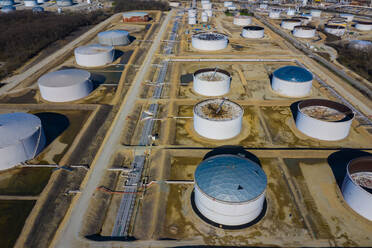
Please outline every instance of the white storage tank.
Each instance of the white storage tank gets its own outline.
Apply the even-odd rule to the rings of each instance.
[[[74,50],[75,58],[77,64],[84,67],[93,67],[104,66],[104,65],[112,63],[114,59],[114,47],[110,46],[104,46],[97,44],[91,44],[93,45],[88,45],[79,47]]]
[[[212,12],[213,14],[212,9],[208,9],[204,11],[207,13],[208,17],[212,17]]]
[[[291,30],[293,30],[295,26],[300,26],[302,23],[302,21],[298,19],[283,19],[281,23],[281,27],[284,29]]]
[[[33,7],[32,10],[33,13],[39,13],[44,12],[44,8],[40,6],[35,6],[37,7]]]
[[[346,13],[342,13],[341,12],[340,17],[345,18],[347,22],[349,22],[353,21],[354,17],[354,16],[355,15]]]
[[[169,6],[172,7],[179,7],[180,6],[180,2],[169,2]]]
[[[228,39],[226,35],[218,33],[210,32],[202,32],[204,33],[199,33],[192,35],[192,45],[195,49],[209,51],[214,51],[223,49],[227,47],[228,43]]]
[[[295,28],[294,26],[293,34],[295,37],[302,38],[313,38],[315,36],[316,30],[314,27],[308,26],[296,26]]]
[[[194,106],[193,112],[194,118],[194,129],[199,135],[209,139],[221,140],[233,138],[239,134],[241,130],[243,114],[244,112],[242,107],[235,103],[226,99],[209,99],[204,101],[200,102]]]
[[[351,160],[347,166],[347,172],[344,179],[342,187],[342,193],[345,200],[350,207],[357,213],[372,222],[372,156],[365,156]]]
[[[191,25],[195,25],[196,23],[196,17],[193,17],[189,16],[188,20],[188,24]]]
[[[272,89],[277,93],[283,96],[290,97],[303,97],[309,95],[311,91],[312,85],[313,77],[312,73],[305,69],[301,67],[295,66],[284,66],[274,71],[273,73],[271,85]]]
[[[228,93],[230,89],[231,78],[230,74],[226,71],[221,69],[215,68],[207,68],[201,69],[196,71],[193,75],[193,90],[197,93],[201,95],[208,96],[220,96],[224,95]]]
[[[8,169],[18,164],[26,161],[32,159],[41,152],[45,145],[46,140],[41,123],[41,120],[35,115],[19,112],[21,113],[16,113],[0,114],[0,170]]]
[[[355,23],[355,28],[360,31],[371,31],[372,29],[372,22],[362,21],[357,21],[356,25]]]
[[[109,30],[107,31],[106,31],[98,33],[98,38],[99,42],[101,45],[114,46],[124,46],[129,44],[130,42],[129,36],[129,32],[124,30]]]
[[[92,83],[90,79],[91,75],[88,71],[84,70],[76,69],[66,69],[48,73],[39,78],[38,84],[42,98],[48,101],[53,102],[65,102],[77,100],[88,96],[93,89]]]
[[[246,38],[255,39],[259,39],[264,37],[264,28],[259,26],[247,26],[242,29],[242,37]]]
[[[322,11],[317,9],[312,9],[310,12],[312,17],[318,18],[322,16],[321,15]]]
[[[14,0],[0,0],[0,6],[13,6],[14,4]]]
[[[278,10],[271,10],[269,13],[269,18],[272,19],[279,19],[280,17],[281,12]]]
[[[36,0],[24,0],[24,3],[25,7],[34,7],[38,5]]]
[[[72,6],[73,5],[73,1],[71,0],[57,0],[57,2],[56,0],[57,6],[64,7]]]
[[[263,210],[267,185],[267,177],[265,173],[258,164],[246,158],[235,155],[228,155],[224,154],[211,157],[201,162],[195,171],[194,177],[195,182],[194,187],[194,200],[197,210],[206,218],[215,223],[227,226],[238,226],[246,224],[254,220],[260,215]]]
[[[299,131],[310,137],[321,140],[330,141],[334,141],[341,140],[347,137],[349,133],[352,122],[354,118],[354,114],[351,109],[343,104],[323,99],[310,99],[301,101],[298,105],[298,110],[296,120],[296,126]]]
[[[13,6],[9,5],[10,6],[3,6],[0,11],[3,13],[10,13],[15,11],[17,9]]]
[[[251,25],[252,24],[252,20],[251,17],[247,16],[238,15],[234,16],[233,23],[234,25],[243,26]]]
[[[208,22],[208,14],[206,12],[202,12],[201,17],[201,21],[204,22]]]
[[[332,34],[336,36],[342,36],[345,32],[345,27],[338,25],[331,25],[325,24],[324,27],[324,31],[327,33]]]
[[[38,5],[39,4],[41,4],[45,3],[45,0],[37,0]]]
[[[294,16],[295,14],[295,10],[290,8],[287,10],[287,16]]]

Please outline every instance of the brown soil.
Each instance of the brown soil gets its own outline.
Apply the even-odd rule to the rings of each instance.
[[[345,118],[346,116],[345,114],[334,109],[328,107],[322,106],[310,106],[308,107],[302,108],[301,111],[305,114],[309,116],[317,119],[331,122],[338,121],[339,121]]]

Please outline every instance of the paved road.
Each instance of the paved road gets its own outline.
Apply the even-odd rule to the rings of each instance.
[[[124,125],[127,117],[131,112],[139,93],[141,84],[144,80],[146,73],[151,68],[151,62],[156,51],[159,48],[161,39],[173,14],[174,10],[171,10],[166,17],[161,27],[157,36],[148,52],[147,56],[140,69],[139,70],[135,80],[124,101],[116,117],[114,122],[109,131],[109,135],[106,139],[102,149],[91,169],[89,179],[78,200],[72,210],[67,223],[62,228],[61,233],[58,233],[56,237],[56,241],[52,243],[51,247],[59,247],[63,248],[68,247],[82,247],[82,239],[78,236],[82,226],[84,215],[88,209],[90,202],[92,196],[100,182],[101,178],[104,174],[110,160],[116,151],[116,147],[120,145],[120,139],[121,135],[124,130]]]

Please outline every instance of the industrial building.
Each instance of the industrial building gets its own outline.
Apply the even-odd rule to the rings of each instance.
[[[195,179],[194,194],[195,205],[201,214],[213,222],[228,226],[235,226],[247,224],[257,218],[263,210],[267,180],[265,172],[261,169],[259,165],[248,159],[233,155],[218,155],[207,159],[200,163],[195,171]]]
[[[5,170],[33,158],[41,152],[45,145],[45,137],[41,123],[41,120],[35,115],[20,112],[18,113],[0,114],[0,170]]]
[[[97,67],[106,65],[112,63],[114,59],[115,54],[115,50],[114,47],[110,46],[104,46],[97,44],[91,44],[93,45],[88,45],[79,47],[74,50],[74,53],[76,62],[79,66],[86,67]]]
[[[126,22],[145,22],[149,21],[149,14],[146,12],[126,12],[122,14],[123,16],[123,21]]]
[[[48,73],[39,78],[38,84],[42,98],[48,101],[53,102],[65,102],[77,100],[88,96],[93,89],[93,85],[90,79],[91,75],[88,71],[77,69],[66,69]]]
[[[193,109],[194,121],[194,129],[196,133],[203,137],[210,139],[221,140],[228,139],[232,138],[236,136],[240,133],[242,126],[242,119],[244,112],[243,108],[237,104],[231,101],[224,99],[211,99],[202,101],[195,105]]]
[[[280,68],[273,72],[272,80],[271,85],[272,89],[277,93],[283,96],[290,97],[304,97],[309,95],[312,87],[313,75],[307,70],[303,68],[296,66],[286,66]]]

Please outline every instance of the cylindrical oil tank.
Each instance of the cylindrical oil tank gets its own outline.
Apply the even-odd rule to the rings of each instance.
[[[123,13],[123,21],[126,22],[145,22],[149,21],[149,16],[147,12],[127,12]]]
[[[347,166],[347,172],[344,179],[342,187],[342,193],[345,200],[350,207],[356,212],[360,215],[369,220],[372,221],[372,156],[365,156],[351,160]]]
[[[334,141],[341,140],[347,137],[349,133],[352,122],[354,118],[354,113],[350,108],[340,103],[323,99],[310,99],[301,101],[298,105],[298,110],[296,120],[296,126],[299,131],[310,137],[321,140],[330,141]]]
[[[169,6],[172,7],[179,7],[180,6],[180,2],[169,2]]]
[[[208,9],[204,11],[207,13],[208,17],[212,17],[213,12],[212,9]]]
[[[208,96],[220,96],[224,95],[228,93],[230,89],[231,75],[226,71],[221,69],[215,68],[207,68],[201,69],[196,71],[193,75],[193,90],[197,93],[201,95]]]
[[[64,7],[72,6],[73,5],[73,1],[71,0],[57,0],[57,2],[56,0],[57,6]]]
[[[259,5],[259,8],[262,9],[267,9],[268,5],[263,3]]]
[[[14,4],[14,0],[0,0],[0,6],[13,6]]]
[[[322,10],[321,12],[321,10],[313,9],[310,11],[312,17],[318,18],[321,17]]]
[[[39,13],[44,12],[44,8],[40,6],[35,6],[37,7],[33,7],[32,10],[33,13]]]
[[[220,50],[226,48],[228,43],[228,39],[226,35],[218,33],[208,32],[204,32],[202,33],[198,33],[193,35],[192,38],[192,45],[195,49],[209,51],[213,51]]]
[[[193,17],[189,16],[188,20],[188,24],[191,25],[195,25],[196,23],[196,17]]]
[[[45,137],[40,119],[36,116],[31,114],[19,112],[19,113],[0,114],[0,170],[8,169],[20,163],[24,162],[33,158],[41,152],[45,145]]]
[[[238,16],[234,16],[233,23],[234,25],[243,26],[251,25],[252,24],[252,20],[251,17],[247,16],[237,15]]]
[[[336,36],[342,36],[345,32],[345,27],[338,25],[331,25],[325,24],[324,27],[324,31],[327,33],[332,34]]]
[[[41,4],[45,3],[45,0],[37,0],[38,5],[39,4]]]
[[[285,66],[280,68],[273,72],[272,81],[271,85],[273,90],[277,93],[283,96],[290,97],[303,97],[309,95],[311,91],[312,85],[313,77],[312,73],[305,69],[301,67],[295,66]]]
[[[347,22],[345,18],[337,17],[339,18],[333,18],[326,23],[329,25],[341,26],[345,27],[347,26]]]
[[[208,22],[208,14],[207,13],[203,11],[201,15],[201,21],[204,22]]]
[[[226,99],[209,99],[204,101],[200,102],[194,106],[193,112],[194,118],[194,129],[199,135],[209,139],[221,140],[233,138],[239,134],[241,130],[243,114],[244,112],[242,107],[235,103]]]
[[[197,210],[206,218],[215,223],[228,226],[237,226],[246,224],[254,220],[260,215],[263,210],[267,185],[267,178],[265,173],[258,164],[246,158],[234,155],[227,154],[210,157],[200,163],[195,171],[194,177],[195,182],[194,187],[194,200]]]
[[[206,10],[207,9],[212,9],[212,3],[205,3],[203,4],[202,5],[202,9]]]
[[[293,19],[297,19],[302,21],[302,25],[306,25],[312,20],[305,16],[296,16],[294,17],[293,18]]]
[[[247,26],[242,29],[242,37],[247,38],[255,39],[259,39],[264,37],[264,28],[259,26]]]
[[[355,23],[355,28],[360,31],[371,31],[372,29],[372,22],[361,21],[357,21],[356,25]]]
[[[34,7],[38,5],[36,0],[25,0],[24,3],[25,7]]]
[[[295,26],[293,30],[293,34],[295,37],[302,38],[313,38],[315,36],[316,30],[314,27],[308,26]]]
[[[104,66],[104,65],[112,63],[114,59],[114,47],[110,46],[104,46],[97,44],[91,44],[93,45],[88,45],[79,47],[74,50],[75,58],[77,64],[84,67],[93,67]]]
[[[347,22],[349,22],[353,21],[354,17],[354,15],[352,14],[346,13],[342,13],[341,12],[340,17],[345,18]]]
[[[48,101],[53,102],[65,102],[77,100],[88,96],[93,89],[92,83],[90,79],[91,75],[88,71],[77,69],[66,69],[48,73],[39,78],[38,84],[42,98]]]
[[[281,14],[281,11],[277,10],[271,10],[269,13],[269,18],[272,19],[279,19]]]
[[[302,23],[302,21],[298,19],[283,19],[281,23],[281,27],[288,30],[293,30],[295,26],[300,26]]]
[[[13,6],[9,5],[10,6],[3,6],[0,11],[3,13],[10,13],[15,11],[17,9]]]
[[[106,31],[98,33],[98,38],[99,42],[101,45],[114,46],[124,46],[129,44],[130,42],[129,36],[129,32],[125,30],[109,30],[107,31]]]
[[[287,10],[287,16],[294,16],[295,14],[295,10],[290,8]]]

